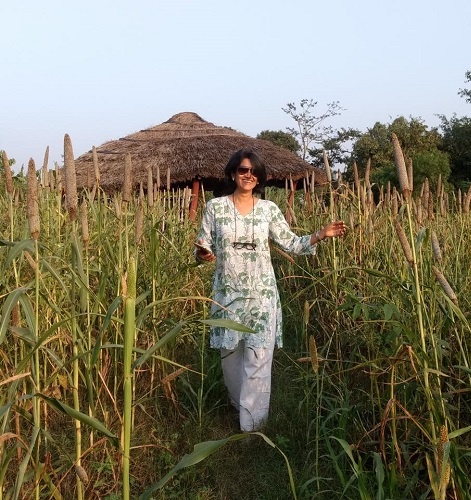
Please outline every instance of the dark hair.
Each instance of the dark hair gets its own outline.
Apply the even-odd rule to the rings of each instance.
[[[257,177],[258,183],[254,189],[254,192],[263,193],[265,185],[267,181],[267,175],[265,165],[257,154],[253,151],[249,149],[242,149],[235,152],[231,157],[225,167],[224,171],[226,188],[229,194],[234,192],[236,188],[236,184],[233,178],[235,175],[237,169],[244,159],[249,159],[252,165],[253,171],[253,175]]]

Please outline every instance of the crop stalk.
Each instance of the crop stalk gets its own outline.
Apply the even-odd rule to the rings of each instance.
[[[125,296],[124,317],[124,350],[123,357],[124,381],[123,386],[124,392],[123,429],[123,500],[129,500],[130,496],[130,448],[132,421],[133,372],[132,363],[134,341],[135,337],[135,317],[136,295],[136,262],[134,257],[130,257],[128,265],[126,285],[128,290],[123,290]]]

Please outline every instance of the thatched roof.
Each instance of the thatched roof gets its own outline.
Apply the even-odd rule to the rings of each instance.
[[[243,148],[250,148],[257,152],[265,162],[269,178],[269,184],[280,184],[290,177],[295,180],[315,172],[316,182],[325,182],[326,178],[324,171],[313,167],[291,152],[267,141],[255,139],[227,127],[218,126],[204,120],[197,113],[186,112],[175,115],[162,124],[142,130],[117,140],[107,142],[96,148],[100,173],[100,185],[106,192],[121,189],[124,177],[124,160],[127,153],[131,154],[133,177],[133,183],[136,187],[141,181],[146,187],[148,165],[152,167],[154,183],[159,170],[162,185],[166,184],[167,169],[170,168],[171,185],[190,184],[194,179],[203,178],[207,189],[212,189],[223,177],[223,170],[230,156],[236,151]],[[92,150],[76,159],[77,187],[86,187],[94,177],[94,171]]]

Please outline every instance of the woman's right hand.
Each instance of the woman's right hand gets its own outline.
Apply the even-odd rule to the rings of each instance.
[[[211,262],[213,262],[216,258],[216,257],[210,250],[203,246],[203,242],[200,238],[195,244],[196,250],[196,259],[200,261]]]

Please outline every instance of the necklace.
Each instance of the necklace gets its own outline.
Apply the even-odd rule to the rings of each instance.
[[[255,250],[257,245],[254,240],[254,198],[252,194],[252,242],[241,242],[237,241],[237,216],[235,204],[235,197],[233,193],[234,222],[234,241],[232,244],[234,249],[242,249]]]

